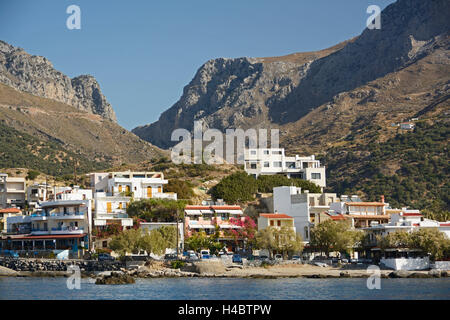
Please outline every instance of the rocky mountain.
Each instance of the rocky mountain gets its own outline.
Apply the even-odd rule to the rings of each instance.
[[[23,50],[0,41],[0,168],[24,167],[55,175],[72,173],[74,165],[78,166],[80,172],[102,169],[126,163],[136,163],[166,156],[165,152],[118,125],[114,111],[101,91],[98,83],[92,76],[84,75],[71,79],[53,68],[51,62],[44,57],[30,55]]]
[[[298,53],[282,57],[262,58],[215,59],[207,62],[199,69],[194,78],[184,89],[183,94],[179,101],[161,115],[158,121],[152,124],[135,128],[132,132],[160,147],[167,148],[174,144],[170,141],[170,133],[177,128],[192,129],[194,120],[203,120],[205,126],[222,130],[226,128],[267,128],[278,127],[282,129],[283,139],[297,140],[298,132],[304,128],[300,121],[315,110],[325,106],[329,111],[345,94],[353,91],[357,105],[364,105],[384,96],[385,91],[398,84],[395,76],[386,83],[376,85],[367,92],[362,88],[370,83],[395,74],[411,66],[417,65],[426,58],[432,56],[431,62],[442,67],[445,73],[448,69],[448,40],[450,3],[445,0],[422,1],[418,0],[399,0],[381,12],[382,30],[365,30],[359,37],[318,52]],[[448,72],[430,85],[435,91],[448,77]],[[326,127],[320,127],[322,134],[326,131]],[[416,110],[405,110],[408,115]],[[317,145],[323,150],[324,145]],[[386,111],[390,107],[385,105]],[[347,134],[343,132],[341,138]]]
[[[106,119],[116,122],[116,117],[115,112],[102,93],[99,85],[95,78],[89,75],[82,75],[71,79],[59,71],[55,70],[51,62],[44,57],[31,55],[21,49],[0,41],[0,82],[21,91],[33,94],[34,95],[58,101],[72,106],[80,110],[99,115]]]

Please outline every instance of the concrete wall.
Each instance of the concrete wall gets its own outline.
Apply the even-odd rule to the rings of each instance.
[[[379,262],[385,265],[385,266],[394,270],[422,270],[430,268],[429,258],[428,257],[424,257],[424,258],[383,258]]]

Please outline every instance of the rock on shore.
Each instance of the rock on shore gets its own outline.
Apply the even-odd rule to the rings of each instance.
[[[115,272],[113,272],[109,275],[107,275],[97,278],[95,284],[106,285],[131,284],[136,283],[133,277],[125,273]]]

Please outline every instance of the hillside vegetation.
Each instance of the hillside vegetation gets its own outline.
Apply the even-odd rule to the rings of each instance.
[[[384,142],[377,142],[375,133],[371,143],[359,144],[353,148],[339,147],[332,148],[323,159],[327,167],[328,189],[343,194],[363,193],[368,200],[379,200],[379,195],[384,194],[388,202],[394,207],[408,206],[419,209],[431,208],[435,210],[450,211],[449,151],[448,146],[450,135],[449,121],[423,122],[416,123],[416,128],[411,132],[401,132]]]

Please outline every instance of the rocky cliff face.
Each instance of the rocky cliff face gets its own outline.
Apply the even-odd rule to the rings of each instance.
[[[438,49],[446,46],[450,24],[447,14],[450,10],[450,3],[445,0],[424,1],[418,0],[400,0],[387,7],[381,14],[382,26],[381,30],[366,30],[357,38],[329,49],[316,52],[294,54],[284,57],[262,58],[217,59],[209,61],[200,68],[194,78],[185,88],[181,99],[173,106],[161,115],[158,121],[152,124],[136,128],[132,131],[142,138],[164,148],[172,146],[170,139],[171,132],[177,128],[192,129],[194,120],[203,120],[205,126],[222,130],[226,128],[267,128],[284,126],[297,121],[316,108],[327,103],[333,104],[339,94],[353,90],[383,76],[400,70],[418,61]]]
[[[31,55],[25,52],[23,49],[12,46],[0,40],[0,82],[16,89],[22,91],[38,96],[58,101],[73,106],[78,109],[102,116],[104,118],[116,122],[116,116],[113,109],[104,96],[101,91],[98,83],[93,76],[85,75],[79,76],[72,79],[60,72],[54,69],[52,63],[44,57]]]

